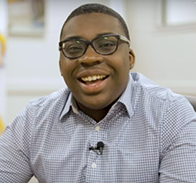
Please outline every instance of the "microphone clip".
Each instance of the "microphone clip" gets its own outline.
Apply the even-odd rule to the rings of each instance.
[[[97,143],[97,147],[91,147],[93,146],[89,147],[89,150],[93,150],[95,152],[99,155],[102,155],[103,153],[104,143],[100,141],[100,142]]]

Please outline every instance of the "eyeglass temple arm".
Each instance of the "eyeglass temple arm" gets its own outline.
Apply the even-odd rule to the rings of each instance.
[[[127,42],[129,45],[130,48],[131,43],[129,39],[122,35],[119,35],[121,40]]]

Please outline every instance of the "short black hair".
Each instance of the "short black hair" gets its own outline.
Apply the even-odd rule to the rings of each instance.
[[[126,37],[130,40],[130,38],[128,28],[124,20],[119,13],[118,13],[112,9],[104,5],[95,3],[91,3],[89,4],[85,4],[80,6],[71,12],[71,13],[67,18],[62,27],[60,35],[60,39],[61,39],[63,32],[64,27],[67,22],[72,18],[79,15],[93,13],[100,13],[109,15],[114,17],[118,19],[124,32]]]

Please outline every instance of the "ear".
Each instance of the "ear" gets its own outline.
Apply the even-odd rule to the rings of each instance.
[[[134,67],[135,63],[135,55],[133,51],[133,50],[130,49],[129,52],[129,60],[130,66],[130,70]]]
[[[61,64],[61,60],[59,58],[59,67],[61,75],[62,77],[62,73]]]

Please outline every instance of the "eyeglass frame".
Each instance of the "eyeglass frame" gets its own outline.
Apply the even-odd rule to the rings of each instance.
[[[100,35],[91,40],[87,40],[80,38],[77,40],[83,41],[86,45],[86,47],[83,52],[82,55],[75,57],[70,57],[66,56],[63,50],[63,46],[64,48],[63,43],[65,43],[66,42],[74,39],[73,37],[65,39],[65,40],[59,42],[59,51],[62,51],[63,54],[66,58],[71,59],[76,59],[82,56],[86,53],[86,49],[87,50],[89,45],[91,45],[91,46],[95,52],[101,55],[111,55],[116,52],[117,48],[118,50],[119,41],[123,41],[127,43],[128,43],[129,47],[130,45],[131,44],[129,39],[126,37],[122,35],[118,34],[103,34],[101,35]],[[103,36],[113,36],[117,39],[117,43],[116,48],[114,51],[108,54],[102,54],[97,51],[93,45],[93,41],[101,37],[105,37]]]

